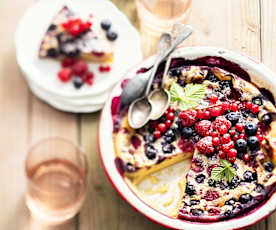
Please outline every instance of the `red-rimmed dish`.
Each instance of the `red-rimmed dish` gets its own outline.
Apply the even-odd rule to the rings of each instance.
[[[113,186],[121,196],[124,199],[136,210],[144,215],[151,220],[169,228],[178,229],[195,229],[205,229],[209,228],[218,229],[237,229],[246,227],[260,221],[272,213],[276,208],[276,195],[274,194],[261,205],[241,216],[228,220],[209,223],[195,222],[177,219],[167,216],[150,207],[135,194],[127,184],[115,165],[115,156],[113,138],[113,126],[112,113],[114,113],[111,108],[112,102],[122,93],[121,83],[118,83],[112,91],[103,109],[101,116],[99,128],[99,147],[101,158],[105,171]],[[188,47],[177,49],[174,54],[174,57],[181,57],[190,60],[206,57],[210,57],[209,62],[216,61],[211,57],[219,57],[238,65],[250,75],[252,81],[257,85],[265,88],[274,94],[276,87],[276,77],[274,73],[262,64],[254,61],[246,56],[235,53],[224,49],[211,47]],[[154,61],[154,57],[150,57],[132,69],[126,74],[125,79],[133,77],[137,71],[143,67],[150,67]],[[217,63],[209,63],[213,65]]]

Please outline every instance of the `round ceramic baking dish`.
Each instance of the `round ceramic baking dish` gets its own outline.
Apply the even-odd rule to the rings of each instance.
[[[183,229],[187,230],[191,229],[195,229],[199,230],[204,229],[240,229],[260,221],[272,213],[276,208],[276,194],[273,195],[261,205],[242,216],[223,221],[207,223],[192,222],[173,218],[165,215],[150,207],[135,194],[127,184],[117,169],[115,163],[115,155],[112,136],[113,128],[112,114],[111,109],[112,99],[120,95],[122,91],[121,83],[118,83],[114,88],[109,97],[103,109],[100,120],[98,142],[101,159],[106,173],[109,179],[114,187],[123,199],[124,199],[137,211],[141,213],[151,220],[166,227],[174,229]],[[220,57],[234,64],[233,68],[237,67],[237,65],[248,73],[252,82],[261,87],[263,87],[270,91],[275,97],[276,87],[276,76],[274,73],[261,63],[257,62],[246,56],[229,51],[224,49],[211,47],[186,47],[177,49],[173,56],[175,58],[180,57],[187,60],[191,60],[205,57],[209,57],[209,63],[212,65],[216,65],[216,59],[211,57]],[[154,56],[145,60],[141,63],[134,67],[126,74],[125,78],[130,78],[135,76],[136,71],[143,67],[149,67],[153,64]]]

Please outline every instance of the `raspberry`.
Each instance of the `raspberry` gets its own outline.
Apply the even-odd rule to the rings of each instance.
[[[230,135],[229,134],[225,134],[220,138],[222,139],[220,139],[223,144],[229,143],[231,140]]]
[[[159,130],[155,130],[157,131],[154,131],[154,137],[157,139],[161,137],[161,132]]]
[[[200,153],[205,154],[209,154],[213,153],[215,149],[214,148],[214,147],[212,143],[212,137],[208,136],[203,138],[197,142],[196,146]]]
[[[249,162],[250,160],[250,155],[251,154],[247,153],[242,156],[244,157],[242,157],[245,162]]]
[[[214,94],[212,94],[209,98],[210,102],[213,104],[215,104],[218,100],[218,96]]]
[[[192,160],[191,166],[191,170],[193,170],[193,171],[198,173],[203,171],[204,169],[203,165],[204,167],[204,165],[202,160],[200,159],[196,158]]]
[[[171,120],[167,120],[166,119],[165,124],[167,128],[171,127],[172,123],[172,121]]]
[[[195,152],[194,151],[194,144],[192,140],[189,140],[181,138],[181,140],[180,138],[177,144],[180,149],[185,153]]]
[[[233,103],[231,106],[231,110],[234,112],[236,112],[238,109],[238,104],[237,103]]]
[[[94,77],[94,73],[89,71],[88,71],[83,75],[83,79],[88,85],[92,85],[93,83]]]
[[[226,153],[231,149],[234,147],[234,142],[232,141],[228,142],[230,143],[224,144],[222,146],[222,151]]]
[[[175,115],[174,114],[173,112],[170,112],[166,114],[166,118],[169,120],[174,120]]]
[[[99,66],[99,71],[102,72],[110,72],[111,68],[110,66]]]
[[[237,123],[235,126],[235,127],[238,132],[242,132],[244,129],[244,125],[241,123]]]
[[[62,60],[62,63],[61,63],[63,67],[70,67],[74,65],[75,63],[75,59],[71,58],[64,58],[66,59]]]
[[[252,108],[252,104],[253,106],[252,102],[248,102],[250,101],[246,102],[245,107],[246,109],[251,110]]]
[[[257,114],[259,111],[259,106],[255,104],[253,104],[251,110],[251,111],[253,114]]]
[[[70,68],[62,68],[58,73],[58,77],[62,82],[66,82],[70,80],[72,73],[72,72]]]
[[[226,157],[226,153],[222,151],[220,151],[219,150],[218,155],[220,159],[224,159]]]
[[[218,137],[214,137],[212,140],[213,145],[218,146],[220,143],[220,138]]]
[[[236,134],[235,130],[232,129],[230,130],[229,131],[230,136],[234,136]]]
[[[207,136],[212,124],[211,121],[206,120],[202,120],[198,122],[195,125],[195,131],[202,136]]]
[[[264,136],[260,134],[257,134],[256,136],[258,139],[260,143],[264,140]]]
[[[166,125],[164,123],[160,123],[157,125],[157,129],[162,133],[164,133],[167,129]]]
[[[237,155],[237,150],[235,149],[230,149],[227,154],[228,158],[235,158]]]
[[[223,126],[220,126],[218,130],[220,134],[226,134],[228,130],[226,126],[225,125],[221,125]]]
[[[199,110],[197,113],[198,120],[199,119],[204,119],[205,115],[203,110]]]
[[[209,134],[213,137],[218,137],[220,135],[215,131],[213,131]]]
[[[212,201],[219,198],[220,197],[218,192],[213,190],[214,191],[210,190],[208,191],[207,191],[204,197],[205,200],[208,201]]]
[[[210,113],[212,117],[216,117],[220,115],[221,115],[222,110],[221,107],[217,106],[218,107],[214,107],[210,108]]]
[[[220,127],[224,125],[225,126],[227,130],[226,133],[231,127],[231,122],[227,120],[224,116],[220,116],[218,117],[217,117],[213,123],[213,125],[214,129],[219,130]]]
[[[233,164],[236,160],[236,158],[229,158],[228,156],[227,160],[231,163]]]
[[[181,119],[183,127],[184,126],[192,126],[197,120],[197,112],[194,110],[190,110],[188,111],[181,111],[179,114],[179,118]]]
[[[241,133],[239,136],[239,139],[246,139],[246,134],[245,133]]]
[[[86,72],[88,68],[87,69],[87,65],[84,61],[80,60],[78,61],[73,65],[72,70],[73,74],[80,76],[83,76]]]
[[[229,110],[231,106],[229,102],[223,102],[221,106],[223,111]]]

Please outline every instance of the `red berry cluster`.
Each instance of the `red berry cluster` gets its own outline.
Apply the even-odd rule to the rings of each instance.
[[[170,128],[174,120],[175,116],[175,112],[173,108],[169,107],[166,111],[163,116],[164,118],[165,116],[166,120],[164,123],[158,123],[158,121],[152,121],[151,124],[156,130],[154,132],[154,137],[157,139],[161,137],[163,133],[165,133],[166,132],[168,128]]]
[[[71,58],[67,58],[63,60],[61,64],[63,68],[58,72],[58,78],[63,82],[67,82],[71,79],[75,77],[79,77],[81,78],[83,82],[87,83],[88,85],[92,85],[93,83],[94,76],[93,72],[89,71],[88,68],[87,64],[84,61]]]
[[[92,25],[93,24],[89,21],[83,22],[81,19],[77,18],[78,19],[70,19],[64,23],[63,22],[62,26],[67,32],[73,36],[77,36],[89,30]]]
[[[257,104],[253,104],[253,103],[249,101],[245,103],[245,108],[249,110],[254,114],[257,114],[259,111],[259,106]]]

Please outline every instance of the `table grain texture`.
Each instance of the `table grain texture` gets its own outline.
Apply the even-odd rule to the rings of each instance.
[[[150,221],[140,214],[134,211],[126,202],[122,200],[112,187],[107,178],[100,163],[97,147],[97,130],[100,113],[84,114],[73,114],[61,112],[54,109],[38,99],[30,92],[16,63],[15,57],[14,36],[16,25],[26,9],[33,4],[36,0],[0,0],[0,26],[1,30],[0,49],[0,142],[1,149],[0,158],[0,230],[7,230],[130,230],[155,230],[164,228]],[[71,140],[76,143],[83,145],[84,149],[88,156],[89,164],[88,192],[86,201],[79,214],[71,221],[65,225],[56,227],[48,227],[31,219],[24,203],[25,180],[24,175],[24,162],[27,150],[32,143],[49,136],[61,136]],[[264,63],[276,72],[276,0],[192,0],[191,13],[188,23],[194,27],[194,34],[185,42],[184,46],[204,45],[222,47],[248,55]],[[134,25],[138,27],[137,13],[134,0],[112,0],[129,18]],[[276,213],[248,229],[255,230],[276,230]],[[99,3],[100,0],[89,0]]]

